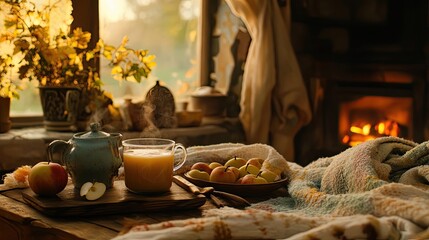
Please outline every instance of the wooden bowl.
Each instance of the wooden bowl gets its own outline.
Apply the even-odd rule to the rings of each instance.
[[[201,124],[203,116],[203,113],[200,111],[178,111],[180,112],[176,112],[177,123],[178,127],[189,127],[198,126]]]
[[[270,193],[282,187],[287,187],[287,179],[285,178],[279,180],[271,183],[263,184],[239,184],[214,182],[197,179],[191,177],[185,172],[184,176],[187,180],[196,185],[200,187],[213,187],[215,190],[227,192],[243,196],[260,196],[265,194]]]
[[[191,98],[191,105],[194,110],[201,110],[204,116],[222,116],[224,113],[226,107],[226,103],[227,97],[224,95],[192,95]]]

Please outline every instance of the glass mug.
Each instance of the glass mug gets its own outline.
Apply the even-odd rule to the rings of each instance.
[[[135,193],[160,193],[169,191],[172,184],[173,172],[182,167],[186,160],[187,156],[186,148],[181,144],[169,139],[151,138],[136,138],[136,139],[123,140],[123,156],[125,180],[125,184],[128,190]],[[183,159],[175,164],[175,154],[180,148],[183,153]]]

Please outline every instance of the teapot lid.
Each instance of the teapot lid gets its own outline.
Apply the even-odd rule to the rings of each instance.
[[[97,122],[95,122],[90,124],[90,131],[81,135],[80,138],[101,138],[108,137],[111,135],[105,132],[101,131],[100,132],[101,126],[98,122]]]

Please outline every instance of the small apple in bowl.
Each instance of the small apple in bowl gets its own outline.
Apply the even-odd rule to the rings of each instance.
[[[256,174],[258,175],[250,174],[248,174],[241,178],[240,181],[241,184],[264,184],[268,183],[266,179],[260,176],[260,173]]]
[[[29,185],[33,192],[41,196],[54,196],[64,190],[68,182],[68,176],[67,172],[63,166],[57,163],[51,162],[40,162],[32,167],[28,177]]]
[[[236,171],[235,173],[230,167],[220,166],[215,168],[214,168],[210,175],[209,181],[214,182],[231,183],[235,183],[237,179]]]
[[[260,158],[251,158],[245,163],[251,164],[249,165],[253,165],[260,169],[262,167],[264,160]]]
[[[257,175],[259,173],[260,169],[254,165],[250,164],[251,163],[246,163],[246,164],[240,167],[239,170],[239,177],[241,178],[248,174],[252,174]]]
[[[263,170],[262,171],[260,174],[261,177],[263,178],[269,183],[277,181],[281,179],[279,175],[275,174],[274,172],[267,169]]]
[[[210,175],[205,171],[203,171],[195,169],[191,169],[188,173],[189,176],[193,178],[198,179],[209,181],[210,177]]]
[[[193,164],[191,168],[191,170],[197,170],[207,172],[209,174],[211,173],[212,169],[209,165],[210,164],[208,164],[204,162],[198,162],[194,164]]]
[[[242,158],[238,157],[235,157],[227,161],[224,165],[226,167],[230,166],[234,167],[238,168],[237,169],[246,164],[246,160]]]
[[[218,162],[211,162],[210,164],[209,162],[209,167],[213,170],[215,168],[219,166],[222,166],[222,164]]]

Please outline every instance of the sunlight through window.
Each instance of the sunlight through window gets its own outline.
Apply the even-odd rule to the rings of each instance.
[[[131,98],[135,101],[143,100],[147,91],[159,80],[173,92],[176,102],[183,100],[197,87],[196,55],[197,37],[197,29],[199,14],[199,0],[130,0],[126,1],[100,0],[99,4],[100,14],[100,36],[107,44],[118,45],[124,36],[128,36],[130,48],[147,49],[149,53],[155,55],[157,65],[148,79],[144,79],[141,83],[136,83],[114,80],[110,74],[111,70],[105,61],[101,61],[101,77],[105,83],[104,89],[112,94],[116,103],[120,103],[123,99]]]

